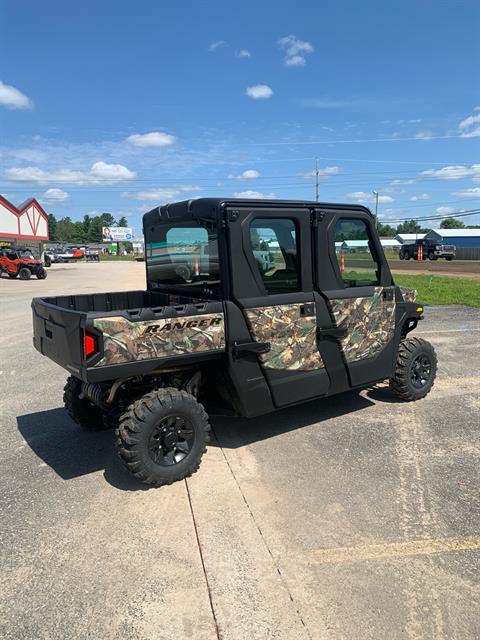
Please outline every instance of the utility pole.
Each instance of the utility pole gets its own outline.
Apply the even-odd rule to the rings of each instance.
[[[318,160],[316,157],[315,163],[315,167],[316,187],[316,196],[315,198],[317,203],[319,200],[319,175]]]
[[[379,227],[378,226],[378,200],[379,196],[378,191],[374,190],[372,190],[372,194],[375,196],[375,203],[376,201],[375,208],[375,228]]]

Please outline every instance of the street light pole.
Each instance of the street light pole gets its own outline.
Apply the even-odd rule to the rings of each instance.
[[[315,164],[316,187],[316,202],[320,201],[319,200],[319,176],[318,159],[316,159]]]
[[[372,193],[375,197],[375,225],[376,229],[378,225],[378,200],[379,196],[378,191],[374,190],[372,190]]]

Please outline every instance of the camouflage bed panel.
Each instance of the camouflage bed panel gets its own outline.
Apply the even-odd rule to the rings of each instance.
[[[336,326],[346,325],[348,329],[348,336],[340,341],[346,362],[352,362],[373,357],[379,354],[392,338],[395,327],[395,316],[396,306],[395,301],[388,301],[383,298],[383,287],[376,287],[373,296],[352,298],[335,299],[330,301],[330,307]]]
[[[244,311],[250,331],[255,341],[270,343],[271,349],[268,353],[259,355],[260,361],[264,367],[273,369],[306,370],[315,370],[325,367],[317,348],[316,335],[316,317],[305,317],[300,315],[301,304],[288,304],[253,308]]]
[[[122,317],[99,318],[94,320],[94,327],[102,332],[104,344],[104,357],[94,366],[102,366],[156,358],[163,358],[171,356],[206,352],[214,350],[223,350],[225,346],[224,318],[223,313],[208,314],[141,322],[131,322]]]
[[[415,302],[417,297],[417,291],[413,289],[401,286],[400,285],[400,290],[402,294],[402,296],[405,302]]]

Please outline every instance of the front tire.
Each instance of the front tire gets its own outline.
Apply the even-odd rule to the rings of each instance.
[[[117,450],[121,460],[131,474],[145,483],[159,486],[169,484],[187,477],[197,470],[209,439],[210,427],[208,417],[201,404],[190,394],[185,391],[172,388],[161,388],[148,393],[129,406],[126,412],[122,415],[117,432]]]
[[[30,270],[26,267],[21,267],[18,273],[20,279],[23,280],[29,280],[31,276],[31,274]]]
[[[38,269],[37,274],[37,279],[46,279],[47,275],[47,271],[43,267],[40,269]]]
[[[433,347],[428,341],[414,337],[402,340],[399,347],[396,366],[394,375],[390,380],[390,387],[402,400],[409,401],[413,401],[418,400],[426,396],[430,391],[433,385],[435,379],[437,368],[437,359],[435,351]]]

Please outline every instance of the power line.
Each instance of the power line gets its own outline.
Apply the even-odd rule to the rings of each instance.
[[[437,220],[441,220],[446,219],[452,217],[458,218],[476,215],[480,214],[480,209],[474,209],[466,211],[454,212],[444,215],[440,215],[436,214],[431,216],[425,216],[414,218],[407,218],[385,220],[380,223],[387,224],[399,222],[414,221]]]

